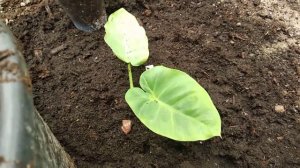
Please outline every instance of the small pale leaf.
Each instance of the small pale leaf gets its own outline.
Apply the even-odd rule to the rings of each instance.
[[[104,27],[106,33],[104,39],[105,41],[110,47],[118,58],[127,63],[131,63],[134,66],[138,66],[144,64],[147,60],[149,56],[148,41],[144,27],[140,26],[137,20],[133,15],[128,12],[123,8],[122,8],[110,15],[107,22]]]

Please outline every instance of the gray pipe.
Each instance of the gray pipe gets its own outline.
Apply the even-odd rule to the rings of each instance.
[[[73,168],[75,167],[73,162],[69,155],[63,149],[49,128],[38,113],[33,104],[31,81],[26,66],[26,64],[16,40],[10,30],[4,23],[0,21],[0,168],[13,168],[17,167],[40,168]]]

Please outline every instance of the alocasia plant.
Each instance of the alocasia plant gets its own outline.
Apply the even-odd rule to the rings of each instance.
[[[191,77],[187,74],[181,71],[161,66],[156,66],[144,72],[140,78],[140,88],[133,86],[131,70],[131,65],[136,66],[141,65],[147,61],[149,55],[148,44],[148,40],[144,28],[139,25],[135,17],[122,8],[111,15],[108,20],[105,26],[106,33],[105,38],[106,43],[110,46],[117,57],[128,64],[130,87],[125,96],[126,101],[135,114],[141,121],[144,125],[157,134],[179,141],[189,141],[206,140],[215,136],[220,136],[221,132],[221,120],[218,112],[207,92]]]

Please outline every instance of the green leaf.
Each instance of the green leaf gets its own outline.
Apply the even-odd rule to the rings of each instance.
[[[141,121],[145,125],[151,130],[156,133],[174,140],[181,141],[189,141],[206,140],[215,136],[220,136],[221,132],[221,120],[218,112],[207,92],[190,76],[183,72],[175,69],[171,69],[163,66],[158,66],[146,71],[141,75],[140,82],[141,88],[135,87],[127,91],[125,98],[127,102],[135,114]]]
[[[144,27],[140,26],[136,18],[131,14],[122,8],[110,15],[107,22],[104,27],[106,33],[104,39],[105,41],[110,47],[118,58],[127,63],[131,63],[134,66],[138,66],[144,64],[147,60],[149,56],[148,41]]]

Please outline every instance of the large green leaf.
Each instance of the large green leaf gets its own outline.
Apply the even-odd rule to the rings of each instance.
[[[106,33],[104,39],[105,41],[110,47],[118,58],[127,63],[131,63],[134,66],[138,66],[144,64],[147,60],[149,56],[148,41],[144,27],[140,26],[136,18],[131,14],[122,8],[110,15],[107,22],[104,27]]]
[[[135,87],[127,91],[125,98],[127,102],[135,114],[149,129],[158,134],[179,141],[189,141],[206,140],[215,136],[220,136],[221,132],[221,120],[219,114],[207,92],[191,77],[184,72],[162,66],[157,66],[144,72],[141,76],[140,83],[141,88]]]

